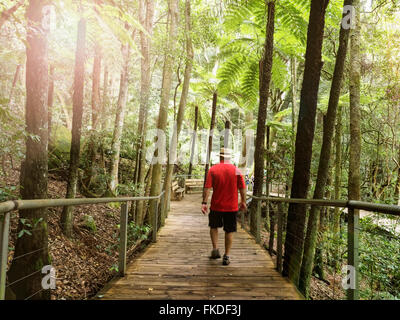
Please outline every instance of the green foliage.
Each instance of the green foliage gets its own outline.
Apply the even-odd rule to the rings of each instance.
[[[151,228],[147,225],[141,226],[138,225],[133,221],[128,224],[127,234],[128,238],[128,246],[132,246],[133,245],[138,241],[147,239],[148,235],[149,232]]]
[[[94,219],[91,215],[84,215],[82,219],[83,225],[83,226],[89,230],[94,233],[98,232],[97,231],[96,223]]]
[[[15,186],[11,186],[11,187],[6,186],[0,188],[0,202],[8,201],[9,200],[13,198],[15,198],[15,192],[17,188]]]

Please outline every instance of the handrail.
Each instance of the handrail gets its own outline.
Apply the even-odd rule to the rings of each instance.
[[[152,222],[152,241],[157,242],[157,226],[159,205],[157,200],[163,201],[165,190],[157,196],[139,197],[100,198],[85,198],[63,199],[49,199],[27,200],[17,200],[0,203],[0,300],[5,300],[6,278],[6,274],[8,255],[8,247],[10,212],[15,210],[38,209],[52,207],[77,206],[82,205],[90,205],[106,203],[118,202],[122,203],[121,207],[120,226],[120,236],[119,261],[118,263],[120,276],[124,276],[126,269],[127,237],[128,215],[128,202],[150,200],[156,201]],[[161,205],[161,213],[163,216],[163,208]]]
[[[257,244],[261,242],[261,202],[265,201],[278,203],[278,228],[277,267],[280,272],[282,270],[283,234],[283,212],[282,203],[308,204],[309,205],[336,207],[348,208],[348,226],[347,231],[348,235],[347,239],[348,265],[354,268],[353,274],[355,278],[354,287],[347,289],[347,295],[348,299],[355,300],[359,298],[359,226],[359,214],[356,210],[362,210],[400,216],[400,206],[396,205],[379,204],[352,200],[347,201],[343,200],[306,199],[285,198],[279,197],[255,196],[250,193],[246,193],[247,197],[257,201],[256,217],[256,226],[255,235]],[[244,218],[242,214],[242,224],[244,227]]]
[[[162,191],[159,196],[139,197],[131,197],[109,198],[85,198],[63,199],[50,199],[26,200],[22,200],[8,201],[0,204],[0,214],[15,210],[37,209],[49,207],[70,206],[74,206],[96,204],[108,203],[115,202],[129,202],[133,201],[154,200],[161,198],[166,191]]]
[[[254,196],[250,194],[246,194],[255,200],[268,201],[274,202],[289,203],[305,204],[321,206],[341,207],[346,208],[377,212],[400,216],[400,206],[396,205],[380,204],[361,201],[357,201],[351,200],[347,201],[343,200],[335,200],[313,199],[302,199],[290,198],[258,196]]]

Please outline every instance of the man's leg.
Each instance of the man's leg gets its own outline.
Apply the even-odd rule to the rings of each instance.
[[[228,256],[230,255],[230,251],[232,246],[233,238],[233,232],[225,232],[225,255]]]
[[[215,250],[218,248],[218,228],[210,228],[210,235],[214,251]]]

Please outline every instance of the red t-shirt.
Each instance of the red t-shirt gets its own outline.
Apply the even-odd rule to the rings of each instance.
[[[231,163],[222,163],[212,166],[208,173],[205,188],[213,188],[213,193],[211,203],[211,210],[223,212],[233,212],[238,211],[238,189],[245,189],[245,183],[242,175],[239,169]]]

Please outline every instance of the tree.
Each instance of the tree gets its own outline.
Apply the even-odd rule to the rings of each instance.
[[[86,18],[81,18],[78,24],[78,31],[76,52],[75,61],[74,84],[73,105],[72,136],[70,154],[70,161],[68,175],[68,180],[66,198],[75,198],[77,189],[79,163],[80,159],[81,132],[83,108],[84,91],[85,59],[86,35]],[[61,217],[62,230],[67,237],[72,237],[73,217],[73,213],[74,207],[70,206],[65,206],[63,210]]]
[[[260,87],[259,91],[260,97],[257,124],[257,129],[255,146],[254,159],[255,166],[254,171],[254,180],[253,195],[258,196],[262,195],[263,186],[265,154],[265,132],[267,116],[268,100],[271,78],[273,54],[274,42],[275,14],[275,1],[270,1],[268,4],[268,19],[266,27],[266,36],[263,56],[260,62],[260,72],[259,77]],[[251,231],[254,235],[256,232],[256,213],[255,206],[252,206],[251,211]]]
[[[48,120],[47,116],[48,74],[48,48],[47,31],[44,27],[43,8],[47,2],[42,0],[30,0],[26,11],[27,23],[27,40],[26,53],[27,57],[26,68],[26,130],[28,134],[26,141],[26,157],[21,169],[21,199],[47,199],[48,159]],[[19,211],[18,233],[20,237],[16,241],[14,257],[21,257],[14,260],[8,273],[9,282],[15,284],[10,286],[17,299],[50,299],[50,291],[41,288],[41,269],[50,263],[48,247],[47,209],[31,209]],[[25,232],[29,225],[36,230]]]
[[[178,17],[179,13],[178,8],[179,0],[168,0],[168,8],[170,20],[169,29],[169,35],[165,57],[164,61],[161,97],[157,127],[159,131],[165,132],[167,124],[168,112],[168,108],[170,97],[170,93],[172,85],[172,80],[173,70],[172,70],[174,58],[173,54],[175,49],[178,24]],[[162,166],[162,150],[155,150],[155,157],[160,158],[157,162],[153,164],[151,183],[150,196],[156,196],[160,194],[161,188]],[[155,218],[155,204],[153,200],[150,204],[151,225],[154,227],[156,223]],[[153,229],[153,233],[158,231]]]
[[[87,175],[88,187],[90,187],[94,173],[94,169],[97,155],[98,145],[98,128],[100,113],[100,90],[101,66],[102,58],[101,47],[98,41],[96,41],[94,51],[95,51],[94,56],[92,78],[92,98],[91,102],[92,108],[92,125],[90,137],[88,154],[89,158],[87,171]]]
[[[192,178],[192,171],[195,154],[195,151],[197,136],[198,119],[199,107],[195,105],[194,127],[193,130],[192,143],[191,147],[190,160],[188,174],[189,178]]]
[[[337,106],[338,106],[344,69],[346,58],[350,29],[345,27],[341,22],[339,41],[339,46],[337,54],[335,68],[333,76],[327,112],[323,120],[323,136],[316,183],[314,191],[313,199],[323,199],[327,182],[329,171],[329,166],[331,155],[332,144],[336,119]],[[303,259],[301,269],[299,287],[302,293],[308,298],[309,292],[310,280],[313,267],[317,236],[317,232],[320,218],[320,207],[313,205],[310,211],[304,247]],[[344,0],[344,8],[353,4],[353,0]],[[346,16],[347,12],[343,11],[343,20]]]
[[[136,181],[139,186],[140,193],[143,193],[145,188],[145,171],[146,141],[147,123],[148,115],[150,88],[151,90],[151,68],[150,64],[151,37],[153,33],[154,6],[154,2],[150,0],[140,0],[139,5],[139,21],[145,28],[148,34],[147,36],[142,30],[140,33],[140,41],[142,57],[141,62],[141,83],[140,94],[139,127],[139,142],[137,145],[137,160],[135,176],[136,177]],[[140,225],[143,223],[143,201],[136,202],[136,223]]]
[[[300,106],[296,139],[295,154],[295,163],[292,183],[291,198],[306,198],[309,186],[310,168],[314,135],[316,111],[321,70],[322,66],[321,55],[325,22],[325,13],[329,0],[312,0],[311,5],[307,38],[307,43],[303,81],[300,100]],[[306,206],[302,204],[290,204],[289,207],[287,221],[287,232],[285,242],[285,250],[283,268],[283,274],[287,276],[298,286],[303,249],[306,213]]]
[[[334,199],[340,199],[342,168],[341,170],[342,160],[342,106],[339,104],[337,112],[337,117],[335,137],[335,170],[334,193]],[[337,235],[340,230],[340,208],[336,207],[334,211],[333,232]]]
[[[179,136],[181,129],[188,95],[194,56],[191,34],[191,15],[190,0],[185,0],[185,27],[186,49],[186,65],[184,75],[183,87],[179,104],[177,116],[171,140],[170,149],[166,177],[164,184],[165,195],[163,204],[164,208],[168,208],[168,204],[170,199],[171,188],[171,184],[174,166],[177,158],[177,149]],[[164,223],[165,215],[162,219],[162,224]],[[166,213],[166,210],[162,211]]]
[[[121,141],[121,137],[124,123],[125,113],[128,95],[129,73],[130,48],[129,44],[122,44],[122,50],[123,60],[124,60],[121,73],[120,84],[120,88],[117,106],[114,129],[111,148],[112,154],[111,162],[110,167],[110,175],[109,192],[112,196],[116,194],[116,189],[118,185],[118,174],[120,153]]]
[[[48,91],[48,129],[49,145],[51,142],[51,138],[52,120],[52,116],[54,97],[54,65],[51,65],[50,68],[49,88]]]
[[[348,200],[360,200],[360,189],[361,181],[360,174],[361,152],[361,123],[360,100],[361,67],[360,44],[361,23],[360,22],[360,0],[354,0],[354,5],[356,12],[356,19],[355,27],[351,34],[350,55],[350,74],[349,78],[350,92],[350,143],[349,148],[350,152],[349,159],[348,190]],[[349,232],[348,241],[348,247],[354,250],[353,256],[349,251],[349,264],[355,267],[355,275],[359,278],[358,269],[358,232],[359,210],[354,210],[354,215],[349,212],[348,223]],[[356,299],[358,290],[349,289],[348,292],[348,297]],[[358,281],[356,281],[356,288],[358,285]]]

